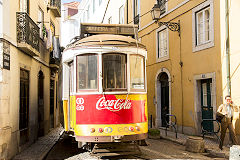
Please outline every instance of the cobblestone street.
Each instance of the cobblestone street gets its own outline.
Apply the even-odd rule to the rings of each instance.
[[[215,156],[213,156],[208,153],[203,153],[201,154],[197,153],[193,153],[185,151],[185,146],[183,145],[178,144],[168,140],[160,139],[149,139],[147,140],[148,146],[141,146],[140,148],[142,152],[142,154],[141,155],[131,156],[127,156],[105,157],[95,157],[90,155],[90,153],[84,150],[80,149],[77,148],[77,142],[72,138],[66,135],[65,135],[61,137],[57,143],[49,153],[45,159],[47,160],[60,159],[66,159],[70,160],[79,159],[201,159],[205,160],[209,159],[225,159],[223,158],[219,158]]]

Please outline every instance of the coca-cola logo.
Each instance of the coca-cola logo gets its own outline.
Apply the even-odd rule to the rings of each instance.
[[[96,104],[96,109],[98,110],[102,110],[106,109],[112,111],[119,111],[123,109],[125,110],[125,109],[129,110],[127,109],[131,109],[132,105],[130,101],[130,100],[123,99],[111,100],[113,99],[109,100],[105,100],[107,99],[104,97],[103,97],[99,99]]]

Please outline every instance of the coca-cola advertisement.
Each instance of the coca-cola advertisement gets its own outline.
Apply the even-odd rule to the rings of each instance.
[[[136,98],[137,95],[120,96],[112,95],[78,95],[80,96],[76,96],[76,124],[120,124],[137,123],[146,122],[147,120],[145,111],[145,107],[146,99]],[[121,97],[122,98],[117,98],[117,97]]]

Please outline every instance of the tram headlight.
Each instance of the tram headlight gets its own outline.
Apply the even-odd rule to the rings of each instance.
[[[138,126],[137,126],[134,128],[138,131],[140,131],[140,127]]]
[[[104,131],[103,128],[99,128],[98,132],[99,131],[101,133]]]
[[[129,127],[129,130],[133,132],[134,131],[134,127]]]
[[[95,131],[94,127],[93,129],[92,127],[90,130],[91,133],[94,133]]]

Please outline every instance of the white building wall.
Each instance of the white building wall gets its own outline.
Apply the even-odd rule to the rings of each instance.
[[[71,17],[65,17],[68,15],[64,13],[68,12],[67,11],[67,10],[62,4],[62,8],[64,8],[61,15],[64,15],[61,18],[61,46],[66,47],[70,42],[73,38],[80,35],[79,31],[80,23],[80,17],[79,13]]]
[[[108,22],[108,20],[111,16],[112,18],[112,23],[115,24],[119,24],[119,8],[124,5],[125,5],[126,0],[113,0],[109,2],[108,9],[107,6],[108,2],[109,1],[103,0],[102,0],[101,5],[99,2],[101,1],[97,0],[82,0],[79,6],[80,16],[80,20],[81,22],[96,23],[102,23],[102,20],[106,25]],[[95,10],[93,10],[93,2],[95,2]],[[88,16],[85,15],[89,15],[89,18],[84,18]],[[105,16],[104,17],[105,10],[106,12]],[[106,9],[107,7],[107,10],[107,12]]]
[[[103,23],[107,24],[110,17],[112,18],[112,23],[115,24],[119,24],[119,8],[123,5],[125,8],[125,4],[126,0],[111,0],[109,4],[107,10],[106,9],[108,2],[107,0],[101,0],[101,4],[99,0],[82,0],[79,6],[78,7],[79,13],[69,18],[69,19],[65,16],[67,15],[63,12],[67,12],[67,9],[62,6],[63,10],[62,11],[62,15],[65,15],[61,17],[61,46],[67,47],[66,46],[75,36],[79,36],[80,34],[80,23],[101,23],[103,20]],[[93,9],[93,2],[95,2],[95,9]],[[105,16],[104,17],[105,10],[106,11]]]
[[[3,0],[0,0],[0,38],[2,38],[2,34],[3,36],[2,32],[3,34],[3,9],[2,11],[3,7]]]

